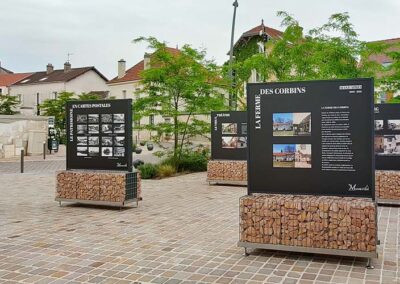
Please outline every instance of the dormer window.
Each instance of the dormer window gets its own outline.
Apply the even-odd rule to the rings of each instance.
[[[22,83],[26,83],[30,81],[30,79],[26,79],[22,81],[20,82]]]
[[[42,78],[38,81],[44,81],[48,79],[48,77],[43,77],[45,78]]]

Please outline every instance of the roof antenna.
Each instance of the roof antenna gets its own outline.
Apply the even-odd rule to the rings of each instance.
[[[72,53],[67,53],[67,63],[70,63],[70,56],[74,54]]]

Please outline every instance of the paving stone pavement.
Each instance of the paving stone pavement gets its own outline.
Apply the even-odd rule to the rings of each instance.
[[[38,174],[32,175],[10,174],[0,175],[0,283],[135,283],[237,283],[368,283],[399,283],[400,207],[379,207],[379,238],[381,242],[379,248],[380,258],[375,261],[375,270],[365,269],[366,260],[352,257],[339,257],[257,250],[247,257],[243,256],[243,249],[237,247],[238,235],[238,215],[239,197],[245,194],[246,188],[227,186],[208,186],[205,172],[161,180],[143,181],[143,201],[138,208],[120,210],[103,207],[71,205],[60,206],[54,201],[55,185],[55,174]]]

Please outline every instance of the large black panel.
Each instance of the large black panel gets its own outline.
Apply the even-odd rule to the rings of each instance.
[[[373,79],[355,79],[350,80],[313,81],[278,83],[249,84],[247,89],[248,111],[248,185],[248,193],[269,193],[322,195],[374,197],[373,110]]]
[[[124,100],[73,101],[68,102],[66,107],[67,119],[67,169],[117,170],[132,171],[132,100],[126,99]]]
[[[375,148],[376,170],[400,170],[400,104],[377,104],[375,107]]]
[[[212,155],[212,159],[231,160],[247,160],[247,113],[243,111],[225,111],[223,112],[211,112],[211,124],[212,128],[211,133]]]

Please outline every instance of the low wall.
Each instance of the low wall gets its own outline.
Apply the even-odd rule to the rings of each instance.
[[[82,171],[71,171],[65,170],[57,173],[57,177],[56,198],[76,200],[97,201],[117,202],[122,203],[128,200],[139,199],[141,198],[141,180],[139,172],[133,173],[137,176],[132,180],[129,180],[129,178],[125,172],[104,172]],[[130,192],[131,187],[135,190]]]
[[[385,171],[377,170],[375,173],[375,194],[377,199],[381,199],[390,200],[396,201],[400,203],[400,171]]]
[[[377,238],[376,206],[372,200],[362,198],[302,196],[286,195],[256,195],[252,196],[245,196],[240,199],[240,242],[304,247],[354,251],[361,252],[376,252]]]
[[[225,160],[209,160],[207,168],[207,177],[208,181],[225,182],[234,181],[247,182],[247,161]]]

